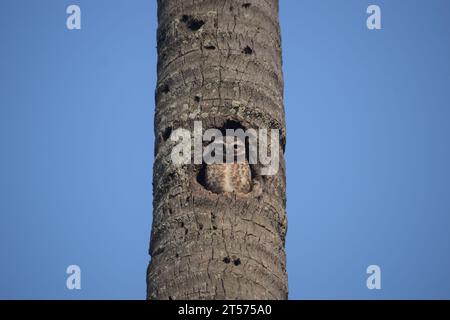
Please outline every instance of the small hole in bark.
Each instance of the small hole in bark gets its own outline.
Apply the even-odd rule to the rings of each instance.
[[[184,234],[187,235],[188,233],[188,229],[186,227]]]
[[[233,11],[234,7],[232,6],[230,6],[229,9],[231,11]]]
[[[183,15],[181,19],[182,23],[183,21],[191,31],[197,31],[206,23],[202,20],[198,19],[192,17],[188,15]]]
[[[240,259],[238,258],[233,261],[233,262],[235,266],[239,266],[241,263]]]
[[[242,52],[247,55],[251,55],[253,52],[252,48],[248,46],[246,46],[243,50]]]
[[[188,28],[193,31],[197,31],[198,30],[204,25],[204,21],[195,19],[194,19],[188,24]]]
[[[179,224],[181,228],[184,228],[184,222],[180,222],[180,224]]]
[[[203,228],[203,224],[200,223],[199,225],[199,229],[202,230]]]
[[[169,86],[166,84],[162,86],[161,91],[163,93],[167,94],[170,90]]]
[[[250,7],[252,5],[249,3],[245,3],[241,6],[246,9]]]
[[[229,264],[231,261],[229,257],[225,257],[223,260],[224,263]]]
[[[178,252],[175,256],[177,259],[179,256]]]
[[[213,45],[207,45],[203,47],[207,50],[214,50],[217,48]]]
[[[195,102],[200,102],[201,99],[200,96],[196,95],[194,98]]]
[[[172,127],[169,127],[165,129],[163,133],[163,140],[166,141],[170,138],[172,131]]]
[[[212,211],[211,216],[211,222],[213,230],[217,230],[217,228],[216,217],[214,213]]]

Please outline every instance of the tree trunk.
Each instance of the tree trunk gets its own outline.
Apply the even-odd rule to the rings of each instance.
[[[281,46],[277,0],[158,0],[158,79],[156,91],[154,187],[153,222],[150,249],[151,260],[147,273],[147,299],[287,299],[287,278],[284,246],[287,224],[285,210],[285,169],[284,158],[285,132]],[[172,132],[178,128],[185,128],[192,132],[194,120],[202,121],[203,130],[211,128],[278,129],[280,133],[279,170],[275,175],[260,175],[260,165],[251,165],[253,190],[243,196],[233,193],[215,193],[205,188],[202,164],[175,165],[171,159],[171,151],[175,144],[170,138]]]

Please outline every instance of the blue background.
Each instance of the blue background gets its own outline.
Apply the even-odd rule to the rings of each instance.
[[[286,155],[288,170],[288,228],[287,247],[290,299],[340,298],[450,298],[450,28],[450,2],[446,0],[386,1],[281,0],[280,8],[282,31],[288,142]],[[0,0],[0,298],[53,298],[70,299],[145,298],[145,273],[148,261],[148,243],[151,225],[154,90],[156,78],[156,0],[116,1]],[[380,5],[382,12],[382,31],[369,31],[366,27],[366,8],[371,4]],[[82,12],[82,30],[69,31],[66,27],[66,7],[71,4],[80,5]],[[66,289],[66,267],[71,264],[80,265],[82,272],[82,290]],[[380,265],[382,272],[382,290],[368,290],[366,268],[372,264]]]

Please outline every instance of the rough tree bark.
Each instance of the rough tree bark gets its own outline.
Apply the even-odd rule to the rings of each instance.
[[[284,247],[287,224],[285,210],[285,165],[284,160],[285,130],[281,46],[277,0],[158,0],[158,79],[156,91],[154,187],[153,222],[150,249],[151,260],[147,273],[147,299],[287,299],[287,279]],[[274,176],[260,176],[258,165],[251,166],[253,183],[260,185],[245,196],[211,193],[202,182],[202,166],[193,164],[181,166],[173,165],[170,154],[174,144],[169,138],[172,131],[180,127],[192,130],[194,120],[201,120],[204,128],[264,128],[280,130],[280,170]]]

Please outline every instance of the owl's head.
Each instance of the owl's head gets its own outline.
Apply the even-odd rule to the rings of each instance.
[[[215,139],[212,145],[218,157],[223,156],[223,163],[241,163],[246,161],[246,153],[245,142],[237,136],[225,136]]]

